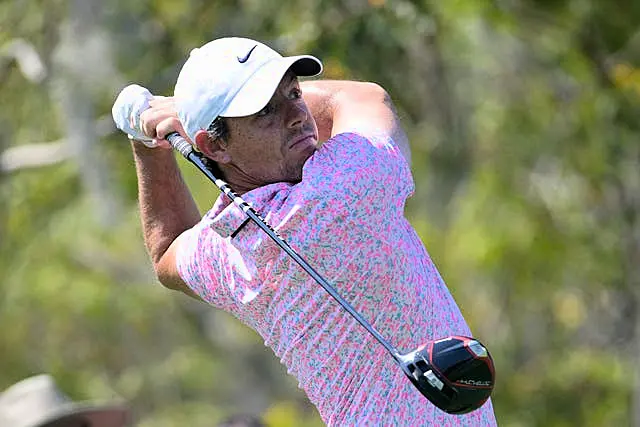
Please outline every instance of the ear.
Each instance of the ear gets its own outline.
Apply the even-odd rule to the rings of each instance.
[[[199,130],[195,135],[195,144],[200,152],[204,154],[207,157],[219,163],[228,163],[231,161],[231,157],[226,148],[226,146],[220,138],[212,139],[208,133],[203,130]]]

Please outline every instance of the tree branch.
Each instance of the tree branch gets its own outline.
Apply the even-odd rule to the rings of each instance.
[[[8,173],[26,169],[42,167],[59,163],[67,160],[75,155],[65,138],[56,141],[37,143],[15,146],[7,149],[0,154],[0,173]],[[111,117],[106,115],[96,121],[95,126],[97,136],[101,137],[105,137],[113,133],[116,129],[112,121]]]

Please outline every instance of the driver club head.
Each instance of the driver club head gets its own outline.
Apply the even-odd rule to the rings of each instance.
[[[464,414],[472,411],[483,405],[489,398],[493,389],[495,381],[495,372],[492,358],[484,346],[475,339],[462,336],[452,336],[447,338],[427,343],[410,353],[400,356],[399,361],[405,374],[427,399],[440,409],[450,414]]]

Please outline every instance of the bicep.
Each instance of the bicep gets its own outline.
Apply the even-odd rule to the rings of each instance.
[[[411,157],[408,139],[402,127],[390,96],[382,87],[374,83],[354,82],[354,90],[341,92],[336,95],[331,136],[347,132],[359,132],[387,136],[393,139],[409,164],[411,163]]]

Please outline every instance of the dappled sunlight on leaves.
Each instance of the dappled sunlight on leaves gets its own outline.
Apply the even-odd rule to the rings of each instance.
[[[287,54],[311,53],[323,59],[326,78],[372,80],[388,89],[412,143],[415,195],[407,204],[407,213],[474,332],[488,346],[496,362],[498,381],[493,399],[500,426],[611,426],[639,424],[640,386],[637,382],[639,281],[640,139],[639,2],[583,2],[454,0],[446,2],[414,2],[406,0],[331,1],[229,1],[116,0],[92,3],[102,19],[87,39],[103,61],[84,61],[95,70],[88,93],[93,99],[97,116],[109,118],[113,97],[125,82],[138,82],[163,95],[171,95],[179,67],[190,49],[218,36],[239,35],[258,38]],[[236,413],[260,414],[269,426],[320,426],[319,416],[258,335],[232,317],[159,286],[144,248],[136,205],[136,181],[128,140],[107,127],[100,138],[103,165],[112,173],[113,197],[123,200],[123,209],[110,229],[101,225],[82,175],[82,154],[59,164],[0,175],[0,324],[0,388],[35,372],[51,372],[71,395],[80,398],[122,397],[131,403],[137,427],[210,427]],[[64,113],[53,95],[50,81],[34,84],[10,58],[0,62],[2,93],[0,148],[65,139]],[[70,11],[65,1],[0,2],[0,47],[18,37],[31,42],[51,75],[65,71],[51,65]],[[192,166],[181,160],[179,165],[202,213],[210,209],[219,192]]]

